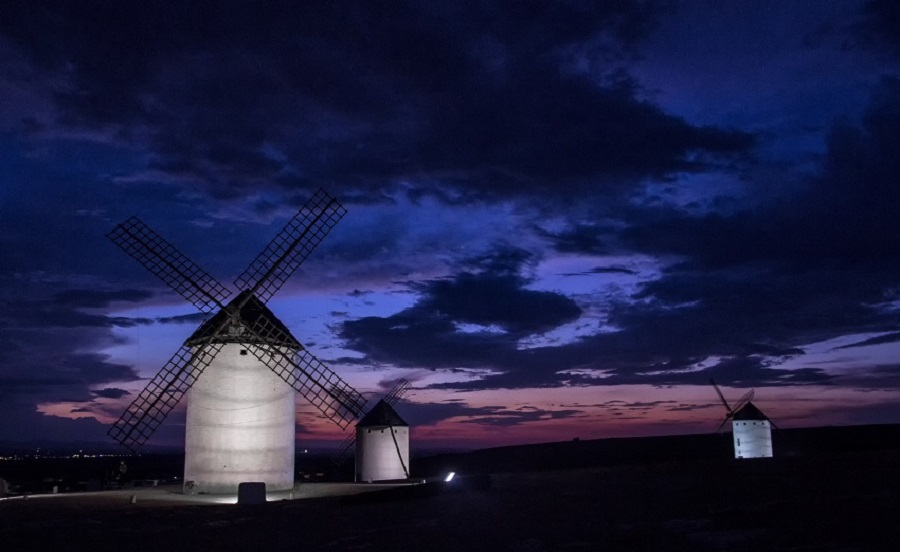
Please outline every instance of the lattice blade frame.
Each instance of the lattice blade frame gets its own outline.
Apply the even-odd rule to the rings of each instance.
[[[294,355],[283,352],[280,348],[262,344],[248,346],[251,353],[293,388],[325,416],[334,422],[342,429],[346,429],[350,423],[362,415],[365,403],[364,397],[346,383],[335,372],[328,368],[307,350],[301,350]]]
[[[723,394],[718,386],[712,378],[710,378],[710,383],[714,388],[720,400],[726,409],[729,414],[733,413],[732,409],[727,402]]]
[[[720,424],[717,429],[717,433],[721,433],[726,425],[732,418],[730,412]]]
[[[248,347],[251,352],[255,356],[312,404],[323,414],[343,429],[363,414],[366,400],[362,395],[348,384],[336,373],[322,363],[308,351],[302,348],[298,351],[289,351],[289,347],[271,346],[270,343],[284,343],[290,340],[279,328],[264,316],[260,316],[249,330],[256,343]]]
[[[209,313],[222,306],[223,301],[230,295],[229,291],[213,277],[189,259],[174,246],[151,229],[136,217],[132,217],[113,228],[106,237],[191,303],[203,313]]]
[[[252,290],[263,303],[267,302],[315,249],[346,213],[346,209],[334,198],[320,188],[279,233],[251,263],[245,271],[234,280],[235,286],[243,290]]]
[[[737,404],[733,407],[732,411],[737,412],[747,404],[754,396],[754,390],[750,390],[741,397]]]
[[[411,383],[404,378],[401,378],[384,397],[383,399],[388,405],[394,406],[411,387]]]
[[[345,462],[354,446],[356,441],[356,431],[351,431],[351,433],[345,438],[337,452],[331,459],[331,460],[335,465],[340,466]]]
[[[199,347],[196,352],[185,346],[181,347],[139,394],[118,420],[108,431],[108,435],[134,453],[138,452],[175,407],[184,395],[220,351],[224,344],[211,343]]]

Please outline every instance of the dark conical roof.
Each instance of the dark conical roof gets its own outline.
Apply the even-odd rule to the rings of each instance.
[[[207,337],[217,332],[226,321],[231,307],[235,307],[246,300],[239,312],[239,319],[244,326],[253,327],[264,317],[270,324],[264,337],[267,344],[285,346],[298,349],[302,348],[300,344],[283,323],[254,295],[247,291],[243,291],[234,298],[225,309],[221,310],[205,322],[185,341],[185,345],[190,346],[199,344]],[[245,332],[232,332],[226,327],[212,340],[217,343],[252,343],[257,340]]]
[[[767,416],[761,411],[751,402],[747,402],[744,406],[734,413],[733,418],[735,420],[768,420]]]
[[[357,427],[394,426],[404,426],[408,427],[409,424],[404,421],[397,413],[392,406],[382,399],[358,422]]]

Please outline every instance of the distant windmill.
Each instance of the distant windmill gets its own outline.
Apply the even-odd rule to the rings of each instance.
[[[116,226],[107,237],[204,313],[217,313],[203,323],[147,385],[108,432],[113,439],[137,453],[187,392],[187,407],[184,484],[186,492],[235,492],[240,482],[264,482],[269,490],[284,490],[294,487],[295,395],[299,393],[342,429],[364,412],[365,399],[301,345],[265,305],[347,212],[336,200],[320,189],[300,210],[233,283],[241,290],[226,306],[227,289],[135,217]],[[207,368],[210,374],[199,379]]]
[[[393,407],[412,385],[405,379],[401,379],[394,386],[374,407],[363,416],[352,433],[346,439],[333,460],[336,464],[341,465],[346,459],[354,445],[356,445],[355,466],[355,480],[369,482],[409,478],[409,426],[396,412]]]
[[[754,395],[754,390],[748,392],[731,408],[714,380],[709,379],[726,410],[726,415],[718,429],[720,433],[728,420],[732,421],[735,458],[749,458],[772,457],[773,453],[771,428],[776,426],[751,401]]]

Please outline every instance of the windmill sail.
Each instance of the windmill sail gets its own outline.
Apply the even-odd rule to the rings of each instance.
[[[229,294],[226,288],[135,216],[118,225],[106,235],[110,240],[204,313],[219,312],[200,326],[196,332],[148,384],[109,431],[111,437],[136,452],[149,438],[226,343],[242,343],[262,363],[342,428],[364,413],[365,399],[341,378],[300,345],[263,304],[283,285],[344,215],[347,211],[332,197],[320,189],[299,211],[235,281],[243,290],[227,307],[222,304]]]
[[[388,404],[392,406],[398,402],[402,397],[411,387],[411,383],[404,378],[397,381],[390,391],[384,396],[383,400]]]
[[[228,290],[214,278],[190,260],[171,244],[156,233],[135,216],[111,229],[107,236],[110,240],[192,304],[203,313],[209,313],[222,306],[222,302],[229,296]]]
[[[746,405],[751,401],[754,396],[754,390],[751,390],[746,393],[741,398],[732,409],[731,408],[732,413],[736,413],[742,409]]]
[[[287,341],[283,329],[262,314],[249,329],[252,344],[249,348],[252,354],[311,403],[323,414],[343,429],[351,422],[362,415],[366,401],[362,395],[350,386],[336,373],[322,363],[306,349],[301,347],[295,355],[287,353],[284,349],[271,344]]]
[[[734,415],[734,411],[728,403],[720,389],[714,380],[710,377],[710,383],[714,388],[721,402],[726,410],[726,415],[724,419],[717,428],[717,432],[721,432],[727,423]]]
[[[251,290],[263,303],[267,302],[315,249],[346,213],[346,209],[323,190],[319,189],[316,193],[284,227],[279,233],[251,263],[245,271],[234,280],[234,284],[240,289]]]
[[[222,345],[211,343],[192,350],[187,346],[182,346],[144,388],[121,416],[111,427],[108,433],[114,440],[136,453],[154,433],[203,371],[221,350]]]

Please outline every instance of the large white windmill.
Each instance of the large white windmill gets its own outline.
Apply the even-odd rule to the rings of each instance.
[[[771,429],[777,426],[750,401],[754,395],[754,390],[747,392],[732,408],[727,402],[714,380],[709,379],[726,410],[726,415],[717,431],[721,431],[728,421],[732,421],[734,449],[735,458],[752,458],[773,457],[773,450]]]
[[[204,313],[217,313],[203,323],[145,387],[109,431],[110,436],[134,452],[138,452],[184,395],[188,395],[185,450],[185,492],[208,493],[236,492],[241,482],[263,482],[268,490],[286,490],[294,485],[295,401],[297,392],[343,429],[364,412],[365,399],[301,345],[265,305],[347,211],[333,198],[320,189],[300,210],[233,283],[242,291],[226,305],[227,289],[135,217],[118,225],[106,236]]]

